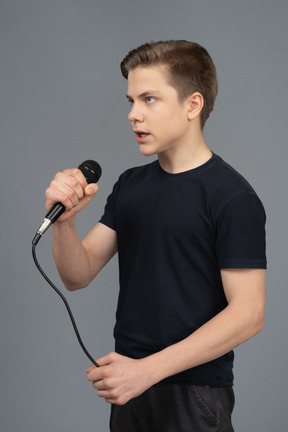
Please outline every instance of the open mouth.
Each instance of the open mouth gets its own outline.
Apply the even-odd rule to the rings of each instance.
[[[133,130],[133,131],[136,135],[136,139],[138,143],[145,143],[148,138],[151,134],[150,133],[139,130]]]
[[[137,133],[137,134],[140,138],[145,137],[149,135],[149,133]]]

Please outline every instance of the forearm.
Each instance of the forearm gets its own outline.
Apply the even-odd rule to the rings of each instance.
[[[260,315],[255,317],[244,311],[240,312],[233,307],[228,306],[227,308],[184,340],[157,353],[139,360],[134,360],[115,353],[111,353],[97,360],[101,367],[97,368],[93,366],[87,370],[87,379],[93,383],[93,387],[98,390],[98,396],[103,397],[108,402],[123,405],[129,400],[139,395],[155,384],[168,377],[210,361],[223,355],[261,330],[262,326]]]
[[[263,326],[263,320],[261,314],[255,314],[250,311],[240,310],[231,305],[224,310],[185,339],[151,356],[144,359],[145,367],[150,378],[153,384],[172,375],[208,362],[220,357],[233,349],[259,332]]]
[[[55,223],[52,227],[53,233],[52,248],[54,260],[60,276],[67,289],[72,290],[81,288],[90,283],[90,266],[87,254],[76,231],[75,224],[75,217],[74,219],[59,223]]]
[[[259,269],[223,269],[221,273],[224,291],[228,302],[228,306],[218,314],[185,339],[147,358],[147,364],[149,369],[154,371],[154,380],[159,381],[167,377],[208,362],[220,357],[230,351],[262,330],[264,323],[265,299],[265,270]]]

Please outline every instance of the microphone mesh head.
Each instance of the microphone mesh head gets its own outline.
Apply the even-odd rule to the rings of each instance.
[[[90,183],[97,183],[101,176],[102,172],[101,166],[95,161],[93,160],[87,160],[80,164],[78,168],[79,168],[85,177],[87,181],[88,185]]]

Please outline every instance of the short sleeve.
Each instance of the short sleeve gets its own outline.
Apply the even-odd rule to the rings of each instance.
[[[232,199],[225,207],[220,214],[217,221],[216,244],[216,251],[220,268],[259,268],[263,269],[267,268],[265,229],[266,217],[264,208],[261,201],[253,191],[241,193]]]
[[[114,186],[112,191],[110,195],[108,196],[104,211],[104,213],[99,222],[100,222],[105,225],[114,230],[116,230],[116,219],[115,221],[116,215],[115,217],[116,211],[116,206],[119,188],[119,179],[118,181]]]

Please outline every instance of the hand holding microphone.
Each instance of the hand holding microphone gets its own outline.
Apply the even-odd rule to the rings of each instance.
[[[46,191],[46,210],[48,211],[33,240],[32,244],[37,244],[39,240],[51,225],[52,224],[61,217],[61,222],[72,217],[86,206],[95,196],[98,190],[98,186],[95,184],[99,179],[102,173],[102,169],[98,163],[92,160],[88,160],[79,165],[78,169],[69,169],[57,174]],[[64,216],[65,209],[67,211]]]

